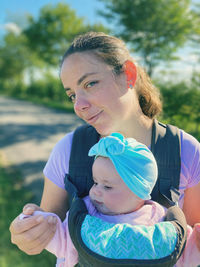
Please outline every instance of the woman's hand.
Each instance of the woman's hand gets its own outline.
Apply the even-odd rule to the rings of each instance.
[[[194,231],[197,233],[195,234],[196,240],[196,245],[200,253],[200,223],[198,223],[194,225]]]
[[[35,216],[31,216],[23,220],[20,220],[19,217],[16,217],[11,224],[9,229],[11,233],[11,242],[19,247],[23,251],[29,255],[35,255],[41,253],[53,237],[55,233],[56,229],[56,223],[57,221],[55,217],[49,216],[45,218],[41,215],[37,215]],[[43,210],[40,207],[34,204],[27,204],[23,209],[23,213],[26,215],[32,215],[34,211],[38,210],[41,211]]]

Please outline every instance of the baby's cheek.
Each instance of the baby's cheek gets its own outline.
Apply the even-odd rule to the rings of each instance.
[[[89,192],[89,196],[92,200],[93,199],[93,185]]]

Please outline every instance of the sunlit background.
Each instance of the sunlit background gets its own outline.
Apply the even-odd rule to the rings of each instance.
[[[154,83],[160,90],[163,102],[163,112],[159,118],[162,122],[174,124],[200,140],[200,0],[195,0],[64,0],[0,0],[0,7],[0,161],[0,212],[1,216],[0,225],[1,238],[0,247],[0,267],[17,267],[54,266],[55,257],[45,252],[38,256],[29,256],[20,251],[10,242],[9,225],[13,218],[19,214],[23,205],[33,200],[33,190],[28,191],[24,186],[22,177],[23,171],[37,177],[36,166],[42,173],[42,168],[48,156],[41,151],[41,142],[47,146],[48,153],[50,153],[50,141],[53,146],[58,138],[66,133],[67,127],[72,127],[75,119],[68,115],[73,114],[73,104],[67,99],[59,78],[59,66],[62,55],[76,35],[89,31],[102,31],[118,37],[124,40],[137,62],[145,68]],[[20,121],[20,127],[12,114],[20,115],[21,109],[20,103],[25,103],[28,118],[35,103],[40,104],[42,111],[41,120],[35,128],[27,121]],[[5,150],[15,146],[13,153],[17,155],[19,160],[23,149],[31,150],[26,144],[31,140],[35,146],[29,154],[36,158],[28,158],[16,169],[5,156]],[[10,121],[4,122],[2,118],[5,113],[10,115]],[[15,102],[18,106],[19,112],[11,109]],[[52,107],[57,109],[43,110],[44,106]],[[28,137],[28,126],[32,132]],[[44,157],[41,161],[42,152]]]

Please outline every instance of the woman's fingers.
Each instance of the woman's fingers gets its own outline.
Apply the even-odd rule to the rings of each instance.
[[[44,217],[40,215],[36,215],[38,216],[32,216],[28,218],[25,219],[27,220],[21,220],[20,221],[19,216],[15,218],[11,224],[9,229],[11,233],[11,235],[14,234],[20,234],[32,228],[41,223],[44,219]]]
[[[11,241],[12,243],[17,245],[21,250],[28,254],[30,254],[33,249],[35,249],[35,254],[37,254],[41,252],[44,248],[44,240],[45,238],[46,240],[48,234],[50,235],[49,240],[50,241],[54,234],[56,230],[56,218],[54,219],[49,219],[53,216],[49,216],[45,218],[41,215],[36,215],[38,216],[32,216],[28,218],[21,220],[20,221],[18,217],[12,222],[10,227],[11,237]],[[46,236],[44,235],[46,232]],[[39,247],[36,249],[34,248]]]
[[[32,255],[38,254],[42,252],[51,240],[55,234],[56,230],[56,224],[52,223],[51,223],[50,227],[47,228],[41,235],[36,238],[32,244],[32,246],[29,250],[27,254]],[[54,219],[56,219],[55,216]]]

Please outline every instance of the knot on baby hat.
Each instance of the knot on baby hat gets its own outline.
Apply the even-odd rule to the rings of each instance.
[[[106,137],[99,140],[99,142],[92,147],[89,152],[89,156],[99,156],[109,157],[109,155],[118,155],[123,153],[125,149],[125,139],[122,134],[114,133],[109,136]]]
[[[114,166],[118,173],[125,183],[136,195],[142,199],[146,200],[151,198],[150,195],[155,184],[157,179],[157,174],[158,174],[156,161],[152,153],[146,146],[132,138],[124,138],[122,134],[116,133],[112,133],[112,134],[99,140],[99,142],[92,147],[89,151],[88,156],[101,156],[110,158]]]

